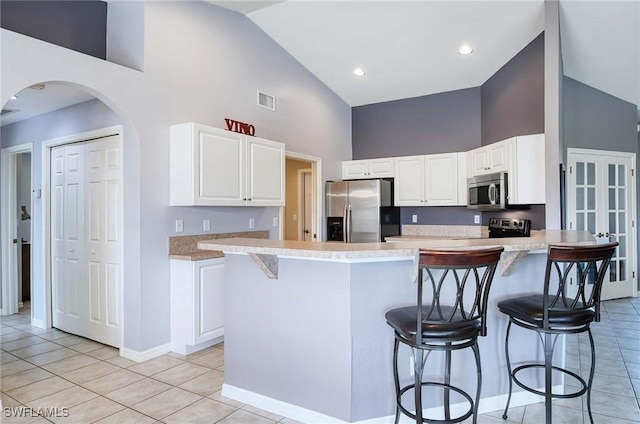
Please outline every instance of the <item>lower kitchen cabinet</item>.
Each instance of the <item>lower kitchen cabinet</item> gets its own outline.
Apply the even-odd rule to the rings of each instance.
[[[224,333],[224,257],[204,260],[194,261],[172,259],[170,264],[171,320],[171,351],[186,355],[210,346],[222,341]]]

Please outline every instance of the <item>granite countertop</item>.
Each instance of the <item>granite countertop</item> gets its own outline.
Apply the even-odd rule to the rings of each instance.
[[[471,240],[478,239],[487,238],[489,237],[476,236],[478,237],[466,236],[450,236],[420,235],[401,235],[395,236],[386,237],[384,241],[391,242],[416,241],[437,240]]]
[[[236,238],[221,240],[213,240],[199,241],[198,249],[222,251],[229,253],[241,253],[270,255],[327,260],[355,260],[385,258],[416,257],[420,248],[445,249],[475,249],[499,246],[503,246],[506,252],[526,252],[538,250],[546,250],[550,244],[594,244],[595,240],[590,233],[583,231],[551,230],[532,231],[532,237],[522,238],[475,238],[453,239],[449,237],[440,238],[418,239],[404,240],[391,243],[354,243],[350,244],[331,242],[310,242],[248,239],[244,238]]]
[[[205,240],[217,240],[229,238],[236,238],[240,237],[248,239],[268,239],[269,235],[269,231],[266,230],[262,231],[255,231],[211,234],[206,234],[169,237],[169,258],[181,260],[194,261],[219,258],[224,257],[224,253],[220,250],[202,250],[197,247],[198,242]]]

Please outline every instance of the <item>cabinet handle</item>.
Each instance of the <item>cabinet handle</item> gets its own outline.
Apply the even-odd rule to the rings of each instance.
[[[246,201],[247,201],[247,198],[244,198],[241,200]]]

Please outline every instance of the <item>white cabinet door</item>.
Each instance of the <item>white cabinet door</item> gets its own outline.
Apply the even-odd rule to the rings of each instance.
[[[509,144],[510,140],[506,140],[495,143],[469,151],[470,156],[472,176],[484,175],[489,173],[506,172],[509,170],[510,164],[510,153]]]
[[[246,198],[248,206],[284,206],[285,170],[285,149],[284,144],[258,138],[248,137],[247,176],[247,194]]]
[[[399,157],[395,158],[394,166],[395,170],[394,191],[394,202],[395,206],[425,206],[424,200],[425,166],[424,156],[409,156],[405,157]]]
[[[342,179],[346,180],[351,179],[382,178],[394,178],[394,158],[378,158],[378,159],[343,161],[342,164]]]
[[[450,154],[437,154],[425,156],[425,174],[426,178],[425,185],[425,206],[448,206],[457,205],[458,201],[458,180],[457,157],[455,152]]]
[[[194,291],[194,299],[193,312],[194,330],[193,337],[194,345],[210,340],[223,335],[224,329],[224,261],[216,260],[211,261],[199,261],[196,266],[196,277]]]
[[[473,176],[482,175],[490,172],[490,165],[489,152],[487,148],[483,147],[472,150],[469,152],[470,158],[470,169]]]
[[[230,132],[201,127],[197,130],[196,164],[195,175],[196,181],[194,205],[224,205],[231,206],[244,204],[245,186],[246,182],[244,167],[245,155],[244,136]]]
[[[355,160],[351,161],[342,161],[342,180],[354,179],[358,179],[367,178],[368,168],[368,160]]]

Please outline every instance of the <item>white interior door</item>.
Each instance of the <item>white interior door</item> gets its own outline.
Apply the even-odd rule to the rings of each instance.
[[[312,215],[313,207],[313,180],[311,172],[305,172],[303,175],[304,182],[303,183],[303,203],[302,201],[303,209],[303,241],[313,241],[313,219]]]
[[[59,329],[114,346],[120,346],[120,281],[122,277],[122,204],[121,169],[122,159],[120,137],[114,136],[88,142],[52,148],[51,180],[52,206],[52,269],[53,325]]]
[[[567,191],[568,229],[589,231],[594,235],[599,243],[618,241],[619,245],[615,252],[610,265],[608,276],[605,280],[602,295],[602,300],[633,296],[636,292],[636,237],[634,217],[636,213],[634,169],[635,155],[630,153],[607,152],[569,149],[568,154],[569,169]]]

